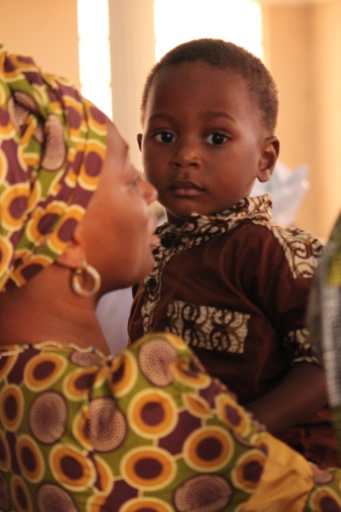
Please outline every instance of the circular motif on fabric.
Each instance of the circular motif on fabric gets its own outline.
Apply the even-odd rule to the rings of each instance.
[[[78,173],[78,165],[82,162],[83,156],[83,146],[81,145],[81,149],[77,151],[75,148],[69,149],[69,160],[72,159],[72,162],[68,162],[68,167],[67,172],[64,179],[66,184],[69,188],[74,189],[77,187],[78,175],[76,174],[76,170]]]
[[[10,119],[9,115],[7,111],[1,107],[0,108],[0,135],[2,140],[14,139],[15,137],[15,129]],[[6,95],[6,93],[4,93],[3,89],[0,83],[0,99],[2,95]],[[1,104],[4,104],[6,102],[5,98],[3,102],[1,99]]]
[[[32,88],[37,104],[42,105],[47,105],[50,101],[49,95],[48,94],[48,90],[46,87],[46,83],[41,84],[42,83],[31,83]],[[52,84],[52,75],[47,75],[45,72],[44,76],[45,82]],[[54,85],[51,86],[57,88],[58,86],[57,84],[54,80]]]
[[[226,424],[236,433],[243,436],[247,435],[250,431],[250,418],[240,406],[233,400],[227,395],[219,395],[216,400],[218,416],[220,420]]]
[[[0,237],[0,277],[4,272],[8,271],[7,270],[10,266],[11,259],[13,254],[13,250],[12,246],[8,240],[2,237]]]
[[[28,480],[34,483],[38,482],[43,478],[45,470],[45,465],[44,460],[37,445],[33,439],[26,435],[22,435],[17,438],[16,447],[16,451],[17,457],[21,471],[21,474]]]
[[[184,341],[183,340],[183,339],[178,336],[177,336],[173,334],[167,333],[163,336],[165,336],[165,339],[167,339],[177,351],[181,350],[185,352],[188,352],[188,347]]]
[[[311,468],[312,470],[314,483],[317,484],[322,485],[329,484],[333,481],[335,477],[334,474],[320,468],[312,465]]]
[[[7,80],[12,81],[15,79],[23,79],[22,73],[25,71],[30,71],[35,72],[37,69],[33,62],[31,58],[26,58],[12,53],[9,57],[7,62],[4,68],[4,75]]]
[[[64,399],[59,393],[52,391],[46,391],[35,397],[30,406],[28,417],[28,421],[31,432],[36,439],[45,444],[50,444],[59,440],[65,432],[67,420],[67,407]]]
[[[138,370],[136,361],[131,353],[127,352],[122,353],[117,357],[111,359],[110,364],[110,370],[112,375],[111,380],[111,387],[112,391],[117,397],[121,397],[128,393],[135,385],[136,381],[138,377]]]
[[[145,438],[153,439],[156,437],[163,437],[170,433],[176,426],[178,419],[178,413],[176,405],[171,396],[161,391],[148,389],[137,394],[131,401],[128,411],[128,420],[131,427],[138,434]]]
[[[29,191],[29,187],[27,183],[20,184],[11,185],[2,195],[1,200],[1,221],[4,228],[10,231],[14,231],[22,226],[24,217],[26,213]]]
[[[79,512],[79,510],[75,503],[73,499],[65,490],[58,486],[53,484],[46,483],[39,487],[36,495],[36,499],[39,511],[40,512]]]
[[[42,191],[42,186],[40,182],[36,180],[32,185],[32,187],[30,191],[30,195],[29,195],[27,208],[28,212],[32,211],[33,209],[38,210],[36,207],[41,197]],[[30,162],[28,157],[27,159],[29,165],[30,165],[34,162]],[[25,226],[28,226],[28,222],[27,225]]]
[[[108,495],[112,492],[114,485],[115,481],[115,477],[114,473],[112,469],[102,458],[97,455],[94,455],[95,464],[97,469],[98,477],[96,484],[96,487],[99,488],[100,492],[106,494],[104,495]]]
[[[13,384],[9,384],[3,388],[0,395],[0,414],[1,420],[4,426],[8,430],[13,431],[17,430],[22,420],[24,409],[24,402],[22,393],[19,387]]]
[[[309,504],[311,508],[314,512],[340,512],[341,508],[341,500],[333,490],[327,487],[321,487],[312,493],[309,500]]]
[[[0,353],[0,379],[4,379],[8,374],[10,372],[14,365],[17,360],[18,355],[17,354],[9,355],[8,356],[4,354],[2,356]]]
[[[89,409],[84,405],[80,410],[75,416],[72,423],[72,432],[79,444],[89,451],[92,451],[93,447],[90,437]]]
[[[4,512],[6,511],[10,511],[10,499],[8,485],[6,480],[3,474],[0,473],[0,510]]]
[[[51,257],[46,256],[37,254],[29,254],[30,260],[22,265],[15,271],[13,273],[11,277],[18,287],[22,286],[44,268],[50,264],[52,260]]]
[[[24,379],[28,388],[34,391],[39,391],[52,385],[62,374],[66,367],[67,363],[62,357],[56,354],[48,353],[41,353],[31,359],[26,365],[24,372]]]
[[[126,436],[127,430],[126,419],[123,413],[117,406],[115,401],[109,397],[99,397],[91,400],[89,407],[90,429],[90,438],[95,450],[101,452],[106,452],[114,450],[122,444]]]
[[[103,136],[106,135],[107,131],[106,119],[102,112],[96,107],[88,102],[86,105],[87,109],[89,126],[90,126],[91,130],[92,130],[98,134]]]
[[[207,387],[211,380],[210,376],[206,374],[191,368],[188,360],[182,359],[177,359],[172,365],[172,371],[175,378],[184,384],[193,387],[200,389],[204,387]]]
[[[177,355],[177,352],[170,342],[164,338],[152,338],[154,339],[144,341],[139,348],[138,355],[138,363],[143,374],[151,383],[157,386],[165,387],[173,383],[174,379],[170,369],[170,364]]]
[[[17,155],[18,163],[20,167],[24,172],[28,172],[28,162],[26,158],[27,157],[26,146],[21,144],[19,144],[17,148]],[[31,157],[29,160],[33,159],[34,161],[36,157],[35,153],[31,153]],[[24,135],[23,139],[24,141],[25,137]],[[29,131],[27,131],[28,135]],[[29,197],[29,192],[28,195]]]
[[[76,227],[84,216],[84,208],[78,205],[71,205],[65,213],[59,220],[57,229],[54,229],[48,239],[47,244],[51,251],[56,254],[60,254],[64,250],[66,245],[70,240],[74,231],[75,225]]]
[[[82,352],[78,350],[74,350],[70,355],[70,361],[74,364],[80,366],[84,368],[92,366],[96,366],[101,365],[103,364],[105,360],[104,359],[100,354],[92,352]]]
[[[66,95],[64,99],[64,105],[67,109],[69,130],[74,138],[75,137],[79,136],[79,129],[81,128],[81,124],[83,116],[83,104],[80,100],[77,94],[77,97],[69,95]],[[69,85],[68,83],[64,85]]]
[[[33,168],[31,169],[38,167],[40,163],[40,152],[37,152],[25,153],[22,146],[21,145],[19,151],[18,149],[18,154],[19,160],[21,164],[24,168]],[[40,134],[42,133],[40,127],[39,123],[36,128],[34,133],[34,137],[35,139],[40,138]],[[36,194],[35,187],[33,189],[33,193]],[[33,204],[32,200],[31,202],[30,200],[31,205]]]
[[[205,471],[209,472],[219,470],[228,464],[234,452],[234,446],[230,434],[219,427],[211,426],[207,426],[198,429],[191,433],[185,441],[183,449],[184,458],[189,467],[198,471]]]
[[[32,507],[31,499],[27,488],[22,478],[16,475],[14,475],[11,480],[11,495],[13,499],[16,509],[20,512],[32,512],[33,508]]]
[[[209,405],[205,399],[197,395],[190,393],[184,393],[183,396],[183,402],[185,407],[190,413],[199,418],[207,418],[211,416],[212,412]]]
[[[151,491],[156,490],[169,485],[176,475],[176,465],[174,460],[170,454],[164,450],[159,448],[143,446],[143,447],[130,450],[123,458],[120,466],[122,474],[129,484],[139,489]]]
[[[10,452],[8,444],[5,436],[3,432],[0,430],[0,470],[4,471],[8,471],[8,470],[10,466],[11,459],[10,458]]]
[[[192,510],[203,512],[220,512],[227,507],[233,494],[233,490],[228,482],[222,477],[218,475],[201,475],[189,479],[185,483],[178,487],[174,494],[174,501],[176,508],[179,512],[185,512]]]
[[[15,90],[13,94],[14,98],[9,98],[9,103],[11,99],[14,105],[17,105],[19,110],[25,109],[23,114],[21,111],[20,117],[26,116],[28,115],[27,111],[37,114],[40,114],[39,108],[35,99],[31,95],[24,91],[19,90]],[[18,129],[20,126],[21,122],[19,121]]]
[[[249,450],[245,453],[238,459],[232,472],[232,478],[235,485],[246,492],[250,492],[254,490],[258,484],[262,474],[265,461],[265,454],[258,450]]]
[[[174,512],[174,509],[169,505],[167,503],[156,498],[140,497],[142,498],[135,498],[130,500],[126,503],[120,508],[120,512]]]
[[[79,492],[89,487],[93,486],[96,480],[96,473],[90,459],[72,447],[65,445],[58,444],[52,448],[49,457],[49,464],[55,479],[68,489]]]
[[[66,159],[67,149],[64,137],[64,129],[63,125],[56,114],[50,114],[45,123],[45,136],[44,147],[41,159],[41,167],[48,171],[56,171],[62,167]]]
[[[67,398],[74,401],[77,400],[81,400],[87,397],[89,393],[92,388],[98,372],[98,368],[91,367],[89,368],[82,368],[73,370],[65,379],[63,385],[63,391]]]
[[[82,188],[91,191],[96,189],[99,178],[100,173],[106,153],[106,145],[94,139],[88,139],[82,166],[81,167],[79,175],[79,182]]]
[[[8,170],[8,162],[6,157],[4,153],[0,147],[0,183],[3,183],[7,174]],[[1,134],[1,121],[0,123],[0,136]]]
[[[35,242],[39,240],[46,235],[50,233],[53,227],[63,213],[65,209],[65,205],[59,201],[54,201],[47,206],[46,209],[39,207],[36,208],[33,217],[29,220],[27,224],[26,231],[27,236],[30,241]],[[36,187],[36,193],[40,192]]]
[[[249,438],[248,439],[248,443],[246,439],[243,439],[244,445],[248,446],[252,446],[257,448],[262,451],[265,455],[268,455],[269,451],[268,444],[270,434],[266,431],[258,431]],[[238,442],[241,442],[240,438]]]

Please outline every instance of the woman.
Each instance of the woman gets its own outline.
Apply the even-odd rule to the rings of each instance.
[[[340,471],[320,471],[268,434],[248,416],[221,384],[204,373],[190,350],[175,336],[158,334],[150,335],[125,350],[117,358],[107,357],[108,350],[96,318],[95,309],[99,297],[107,291],[129,286],[145,275],[152,267],[152,250],[157,241],[153,233],[156,224],[147,206],[156,198],[155,190],[141,179],[129,162],[126,145],[112,123],[87,101],[64,79],[45,74],[30,59],[10,54],[0,47],[0,291],[0,436],[0,511],[170,512],[174,511],[289,511],[341,509]]]

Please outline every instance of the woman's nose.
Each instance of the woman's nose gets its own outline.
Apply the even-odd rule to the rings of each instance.
[[[156,201],[158,197],[158,193],[155,187],[150,183],[144,180],[143,180],[142,184],[143,190],[143,195],[147,203],[147,204],[151,204],[152,202]]]

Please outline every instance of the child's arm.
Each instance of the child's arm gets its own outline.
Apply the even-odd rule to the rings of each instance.
[[[294,425],[307,418],[321,408],[327,403],[327,395],[324,371],[318,365],[302,362],[293,365],[291,369],[286,376],[275,388],[247,406],[247,409],[254,414],[255,418],[264,424],[271,433],[276,433]]]

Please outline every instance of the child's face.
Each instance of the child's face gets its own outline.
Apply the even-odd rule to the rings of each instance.
[[[201,61],[183,63],[163,69],[155,77],[149,94],[145,113],[144,132],[141,145],[144,169],[147,178],[158,190],[159,200],[166,209],[170,220],[182,219],[194,212],[205,215],[225,210],[249,194],[256,178],[266,182],[270,177],[278,154],[278,140],[274,137],[270,137],[263,124],[258,106],[251,100],[243,78],[233,71],[213,67]]]

